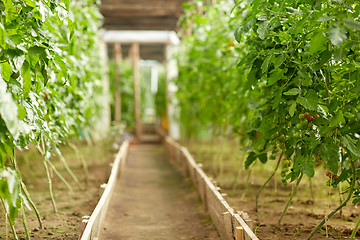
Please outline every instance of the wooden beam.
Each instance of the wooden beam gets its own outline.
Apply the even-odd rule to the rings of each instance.
[[[115,67],[115,85],[114,83],[115,89],[115,100],[114,119],[116,123],[119,123],[121,119],[121,101],[120,82],[120,66],[122,59],[122,52],[120,43],[114,43],[114,47]]]
[[[156,9],[142,10],[144,9],[139,10],[135,10],[117,9],[113,7],[115,6],[106,6],[101,9],[101,12],[106,18],[111,17],[121,18],[128,17],[150,17],[171,16],[178,16],[178,17],[184,12],[180,9]]]
[[[135,130],[136,136],[139,141],[141,137],[141,129],[140,108],[140,81],[139,77],[140,73],[139,63],[140,59],[139,48],[139,44],[137,43],[133,43],[131,48],[133,65],[134,88],[134,93],[135,123],[136,128]]]
[[[177,25],[178,17],[174,16],[159,16],[157,17],[140,17],[136,18],[128,17],[124,18],[112,17],[105,17],[104,22],[104,28],[108,29],[127,30],[166,30],[170,31],[176,29]]]

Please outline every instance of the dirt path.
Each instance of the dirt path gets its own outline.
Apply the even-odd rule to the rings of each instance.
[[[110,239],[123,240],[152,239],[156,240],[183,239],[216,240],[220,239],[210,220],[203,211],[195,189],[191,186],[190,181],[183,178],[166,159],[163,147],[159,145],[139,145],[130,147],[129,157],[126,166],[123,170],[119,181],[114,192],[100,237],[101,240]]]

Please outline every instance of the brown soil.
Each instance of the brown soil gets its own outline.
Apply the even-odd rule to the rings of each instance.
[[[290,240],[301,239],[305,239],[312,230],[321,222],[323,218],[339,205],[339,190],[327,187],[325,183],[327,179],[325,175],[326,170],[321,167],[317,167],[315,176],[312,180],[312,194],[311,192],[310,183],[307,177],[304,177],[293,200],[282,221],[280,228],[277,227],[277,223],[291,193],[294,183],[284,186],[280,180],[280,168],[276,177],[271,180],[261,194],[259,200],[259,211],[255,213],[255,197],[260,187],[272,173],[276,163],[272,161],[266,164],[257,163],[250,171],[246,171],[243,165],[246,156],[244,152],[239,150],[236,143],[227,144],[196,142],[185,142],[185,144],[193,155],[195,160],[203,164],[205,172],[216,180],[222,191],[228,195],[226,199],[235,210],[247,212],[255,223],[255,233],[261,240],[272,239]],[[342,216],[338,213],[328,220],[327,227],[328,237],[326,237],[326,227],[324,226],[312,239],[320,240],[325,239],[348,239],[360,214],[359,206],[355,206],[349,202],[347,206],[342,210]],[[360,236],[360,229],[356,236]],[[346,198],[346,194],[342,197]]]
[[[195,189],[193,189],[189,179],[185,179],[174,168],[165,157],[164,148],[159,145],[137,145],[131,147],[127,163],[121,174],[120,179],[115,189],[109,208],[101,235],[100,239],[144,240],[153,239],[160,240],[179,239],[219,240],[220,239],[208,216],[204,213]]]
[[[64,183],[53,173],[52,179],[53,183],[53,190],[58,210],[57,214],[54,213],[50,198],[46,176],[41,155],[34,148],[29,151],[19,152],[17,158],[24,182],[27,186],[28,190],[40,213],[44,228],[40,229],[34,211],[26,210],[27,221],[29,230],[31,230],[31,239],[56,239],[77,240],[81,230],[81,224],[82,216],[91,214],[100,196],[100,185],[107,181],[110,171],[110,164],[114,159],[114,153],[116,152],[109,143],[100,143],[90,146],[86,144],[80,143],[76,145],[82,153],[88,164],[89,176],[88,185],[85,184],[85,176],[81,162],[77,157],[72,149],[68,147],[62,148],[62,152],[68,163],[71,169],[81,182],[81,187],[76,184],[69,176],[60,162],[56,157],[51,160],[57,168],[73,187],[74,192],[74,196],[70,195],[68,190]],[[0,209],[0,239],[14,239],[9,226],[6,226],[3,209]],[[20,214],[16,221],[16,229],[20,239],[25,239],[23,227]]]

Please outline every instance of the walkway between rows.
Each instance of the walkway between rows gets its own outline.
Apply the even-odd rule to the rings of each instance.
[[[120,240],[178,240],[183,239],[216,240],[220,239],[208,216],[204,213],[195,189],[191,185],[190,180],[184,178],[169,162],[166,158],[163,145],[145,145],[139,145],[131,146],[128,159],[125,166],[122,170],[121,175],[114,192],[99,240],[113,239]]]

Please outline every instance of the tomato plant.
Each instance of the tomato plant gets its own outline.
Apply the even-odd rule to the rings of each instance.
[[[44,164],[46,168],[50,157],[58,146],[72,136],[80,137],[89,134],[90,127],[95,121],[100,112],[99,97],[102,93],[102,81],[103,72],[101,67],[98,63],[99,55],[98,31],[100,15],[93,1],[80,1],[72,2],[68,0],[58,1],[32,0],[1,0],[0,5],[0,111],[0,183],[2,190],[0,194],[1,201],[13,230],[14,238],[17,239],[13,223],[21,206],[26,205],[36,209],[28,195],[17,166],[14,150],[27,148],[28,143],[33,143],[44,155]]]
[[[250,87],[261,89],[262,93],[263,105],[258,110],[259,118],[254,120],[254,129],[263,133],[263,141],[253,141],[254,150],[250,156],[255,156],[269,149],[279,150],[286,153],[286,158],[293,161],[291,170],[284,176],[284,180],[294,181],[304,174],[310,177],[314,176],[315,159],[324,162],[333,174],[343,175],[342,181],[350,182],[348,201],[352,196],[354,203],[358,201],[356,197],[352,195],[359,177],[356,173],[355,165],[360,156],[358,136],[357,132],[359,128],[359,98],[358,94],[359,78],[356,74],[359,70],[358,55],[360,22],[358,18],[360,7],[356,1],[337,2],[307,1],[303,2],[291,1],[264,1],[258,0],[245,5],[247,11],[243,11],[242,22],[235,34],[238,41],[246,43],[248,54],[242,61],[241,69],[250,69],[247,80]],[[309,123],[305,129],[297,125],[304,116]],[[256,159],[252,157],[248,159],[248,165]],[[281,137],[274,134],[280,133]],[[314,115],[318,116],[315,120]]]
[[[297,187],[303,176],[313,177],[316,170],[315,165],[323,164],[335,178],[330,185],[334,188],[343,183],[348,197],[326,217],[329,218],[350,201],[356,204],[360,202],[359,196],[360,118],[360,71],[359,57],[360,35],[360,6],[358,1],[323,1],[313,0],[301,1],[253,0],[238,2],[231,12],[223,2],[215,4],[200,1],[187,4],[185,15],[183,32],[190,35],[184,37],[179,56],[180,75],[178,80],[180,105],[185,129],[193,133],[202,128],[222,128],[227,130],[218,132],[224,134],[230,132],[250,141],[246,149],[250,151],[244,165],[247,169],[257,160],[264,164],[279,155],[274,175],[278,167],[282,166],[281,176],[283,183],[296,182]],[[325,222],[325,218],[310,235],[309,239]],[[283,216],[296,190],[296,186],[283,212]],[[237,43],[233,43],[229,31],[234,33]],[[238,59],[235,65],[234,57]]]

